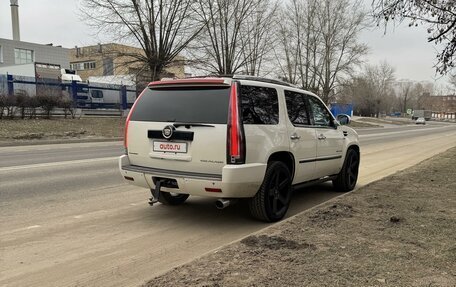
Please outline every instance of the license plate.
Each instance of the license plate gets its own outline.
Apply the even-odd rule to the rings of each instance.
[[[153,141],[153,151],[162,152],[185,153],[187,153],[187,143],[166,142],[157,141]]]

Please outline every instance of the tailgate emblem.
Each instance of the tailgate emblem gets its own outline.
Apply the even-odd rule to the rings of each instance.
[[[173,127],[175,126],[169,125],[167,126],[162,130],[162,134],[165,139],[170,139],[172,136],[175,128]]]

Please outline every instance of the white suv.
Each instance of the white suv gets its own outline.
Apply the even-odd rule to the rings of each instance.
[[[343,191],[353,190],[356,184],[360,159],[360,152],[357,132],[340,124],[349,122],[349,116],[341,115],[338,122],[319,98],[313,94],[282,82],[246,76],[235,76],[231,78],[224,77],[200,78],[152,82],[137,99],[128,116],[125,129],[125,144],[126,154],[120,157],[119,165],[122,176],[128,183],[150,189],[152,193],[150,204],[157,202],[170,205],[181,204],[191,195],[217,198],[216,206],[223,209],[236,199],[248,198],[251,214],[258,219],[269,222],[281,220],[287,212],[293,189],[307,184],[331,180],[336,190]]]

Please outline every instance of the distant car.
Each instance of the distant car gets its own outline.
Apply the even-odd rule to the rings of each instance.
[[[421,117],[419,117],[416,121],[415,123],[417,124],[421,124],[425,125],[426,123],[425,118]]]

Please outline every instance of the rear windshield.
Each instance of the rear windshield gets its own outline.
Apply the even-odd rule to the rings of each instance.
[[[230,87],[199,87],[195,88],[183,87],[177,87],[175,88],[161,88],[147,89],[136,105],[130,119],[133,121],[171,122],[196,123],[227,124]]]

